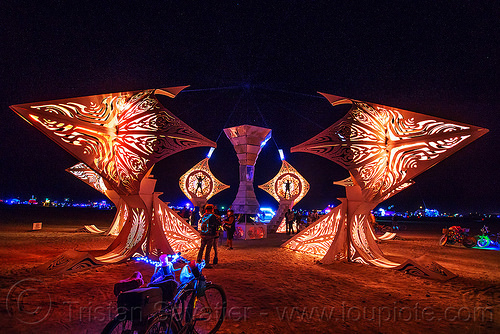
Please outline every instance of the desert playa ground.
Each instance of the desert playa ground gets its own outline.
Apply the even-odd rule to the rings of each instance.
[[[220,262],[215,268],[203,270],[207,279],[223,285],[228,299],[228,313],[219,333],[500,333],[500,252],[466,248],[462,246],[439,246],[438,242],[443,223],[407,223],[407,230],[399,233],[396,240],[383,242],[379,245],[388,258],[395,260],[427,254],[434,260],[460,276],[446,282],[432,281],[404,274],[393,270],[351,263],[320,264],[316,258],[278,247],[287,239],[287,235],[273,234],[263,240],[235,241],[234,251],[221,247]],[[76,231],[85,224],[93,224],[105,229],[113,217],[113,212],[93,212],[57,209],[49,214],[38,211],[15,212],[3,211],[0,217],[0,278],[0,294],[4,301],[0,314],[1,333],[99,333],[113,316],[116,310],[113,288],[114,283],[129,276],[135,271],[140,271],[148,281],[154,269],[146,264],[130,262],[100,267],[77,273],[54,276],[38,276],[33,269],[69,249],[85,250],[106,248],[113,238]],[[30,231],[32,223],[38,220],[43,222],[42,231]],[[182,254],[188,258],[194,258],[194,252]],[[469,227],[477,230],[483,225],[476,224]]]

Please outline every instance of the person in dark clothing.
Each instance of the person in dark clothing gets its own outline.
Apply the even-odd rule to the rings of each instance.
[[[216,232],[217,227],[219,223],[217,216],[214,213],[214,208],[212,204],[207,204],[205,207],[205,211],[199,222],[201,238],[201,243],[197,258],[197,262],[201,262],[203,255],[204,250],[205,252],[205,261],[206,265],[205,268],[211,268],[210,263],[210,254],[211,250],[214,240]]]
[[[190,221],[191,225],[197,230],[198,230],[198,222],[200,218],[200,208],[197,206],[195,206],[193,211],[191,212]]]
[[[229,249],[233,249],[233,239],[235,231],[235,220],[234,211],[230,209],[229,211],[228,209],[228,216],[224,223],[224,229],[226,230],[227,236],[227,245]]]
[[[293,224],[295,219],[295,215],[293,211],[290,209],[289,208],[285,215],[286,230],[286,234],[290,234],[291,231],[292,235],[294,233],[293,228]]]
[[[295,219],[296,233],[300,232],[299,231],[302,223],[302,213],[300,210],[295,213],[294,221]]]
[[[200,193],[200,198],[203,194],[203,182],[205,178],[205,176],[199,175],[197,177],[196,175],[197,183],[196,188],[194,193],[195,193],[196,196],[198,196],[198,190]]]
[[[214,252],[213,264],[215,265],[218,264],[218,245],[222,223],[221,222],[220,212],[217,208],[217,206],[214,206],[214,215],[216,216],[217,220],[217,224],[216,226],[214,239],[212,245]]]

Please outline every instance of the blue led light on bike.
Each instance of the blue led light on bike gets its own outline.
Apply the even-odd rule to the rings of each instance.
[[[189,267],[189,265],[186,265],[182,268],[181,273],[179,279],[179,280],[181,284],[185,284],[189,282],[193,279],[194,279],[194,276],[191,271]]]
[[[139,262],[143,262],[151,265],[157,267],[161,266],[161,263],[157,261],[155,261],[146,257],[133,257],[132,259]]]

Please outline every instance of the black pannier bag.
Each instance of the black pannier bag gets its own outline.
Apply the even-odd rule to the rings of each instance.
[[[179,285],[175,280],[171,278],[168,278],[164,280],[159,282],[150,283],[149,282],[148,287],[160,287],[163,293],[163,301],[166,302],[173,300],[178,290]]]
[[[157,287],[149,287],[147,288],[140,288],[123,292],[119,295],[117,300],[118,312],[121,315],[125,315],[126,320],[131,320],[134,322],[142,322],[147,320],[149,315],[161,309],[163,301],[163,293],[161,288]]]

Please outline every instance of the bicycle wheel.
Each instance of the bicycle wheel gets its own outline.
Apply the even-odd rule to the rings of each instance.
[[[158,333],[172,334],[179,333],[180,330],[179,325],[170,315],[160,314],[151,319],[149,323],[148,327],[145,332],[145,334],[160,334]]]
[[[194,333],[210,333],[208,334],[216,333],[223,323],[225,317],[227,305],[227,301],[225,293],[222,287],[216,284],[208,283],[206,287],[204,296],[199,297],[194,307],[192,324],[194,325]]]
[[[138,332],[132,330],[132,321],[128,320],[126,320],[117,317],[109,322],[105,327],[101,333],[102,334],[134,334]]]
[[[463,241],[463,245],[468,248],[471,248],[477,244],[477,242],[475,238],[470,236],[466,236]]]
[[[477,242],[477,246],[478,246],[482,248],[488,247],[490,244],[491,243],[489,238],[484,236],[480,236],[478,241]]]

